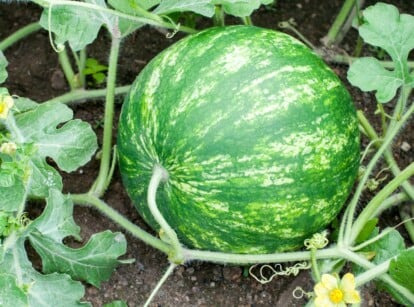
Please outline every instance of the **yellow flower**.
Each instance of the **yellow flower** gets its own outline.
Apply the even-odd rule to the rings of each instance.
[[[12,97],[8,95],[6,96],[0,96],[0,118],[2,119],[6,119],[8,115],[9,110],[13,107],[14,103],[14,101]]]
[[[355,282],[354,275],[350,273],[346,273],[340,281],[339,278],[335,273],[335,275],[327,274],[323,274],[320,282],[315,285],[314,290],[316,297],[314,303],[316,307],[344,307],[348,304],[352,304],[359,303],[361,299],[359,293],[355,289]]]

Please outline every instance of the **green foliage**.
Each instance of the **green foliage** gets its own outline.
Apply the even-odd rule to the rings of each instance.
[[[262,5],[266,5],[270,4],[274,1],[272,0],[219,0],[211,1],[216,5],[222,5],[225,13],[235,16],[239,17],[243,17],[250,16],[254,10],[258,9]]]
[[[348,79],[354,86],[358,86],[362,91],[376,91],[376,96],[379,102],[385,103],[391,100],[395,95],[399,87],[405,84],[412,84],[413,79],[409,72],[407,62],[408,54],[414,47],[414,16],[403,14],[399,14],[398,9],[394,6],[382,3],[379,3],[366,9],[363,13],[364,21],[359,30],[360,35],[365,42],[377,47],[383,48],[389,55],[395,64],[395,68],[392,70],[385,69],[379,60],[372,57],[361,58],[355,61],[351,66],[348,72]]]
[[[94,83],[98,85],[103,83],[105,81],[106,75],[105,73],[108,69],[108,67],[99,63],[96,59],[92,58],[88,58],[85,64],[85,68],[83,72],[85,76],[90,76],[94,79]]]
[[[161,0],[159,5],[154,11],[154,13],[161,14],[169,14],[175,12],[186,12],[191,11],[207,17],[212,17],[214,14],[216,5],[221,5],[223,8],[225,13],[235,16],[240,17],[245,17],[251,15],[253,11],[263,4],[267,5],[273,2],[273,0],[253,0],[255,1],[247,0],[201,0],[203,1],[195,0]]]
[[[80,229],[73,219],[73,204],[71,196],[62,194],[63,184],[59,171],[73,172],[89,161],[97,149],[96,137],[89,124],[73,118],[73,113],[69,107],[55,102],[39,104],[27,98],[12,96],[6,88],[0,88],[0,201],[0,306],[91,306],[82,300],[84,293],[83,281],[98,287],[119,264],[130,262],[118,258],[126,252],[126,242],[123,234],[106,231],[94,235],[80,248],[69,246],[63,242],[81,241]],[[315,277],[319,266],[321,273],[340,272],[350,261],[357,264],[353,272],[362,274],[356,279],[391,277],[394,283],[384,280],[375,282],[380,289],[387,289],[401,304],[412,305],[414,301],[414,248],[406,248],[402,235],[394,228],[379,229],[376,213],[382,202],[376,201],[379,195],[392,198],[393,189],[385,185],[359,214],[352,211],[352,203],[360,203],[359,186],[364,187],[377,162],[384,156],[396,178],[401,178],[396,164],[383,153],[392,148],[392,139],[399,134],[414,111],[413,103],[403,95],[414,86],[414,73],[407,59],[414,46],[414,16],[399,13],[396,7],[388,4],[378,3],[363,10],[359,34],[366,43],[374,46],[378,57],[393,60],[393,68],[374,57],[361,58],[354,61],[348,72],[349,82],[364,91],[375,91],[378,102],[387,103],[399,94],[396,110],[402,115],[390,117],[383,113],[383,132],[377,151],[366,169],[366,183],[363,175],[342,221],[338,221],[338,225],[332,246],[317,251],[316,255],[325,256],[314,260]],[[74,52],[73,60],[77,63],[79,72],[92,77],[97,84],[107,81],[106,115],[103,121],[104,131],[113,130],[110,104],[116,83],[115,73],[110,77],[110,72],[116,71],[116,55],[107,67],[92,59],[87,59],[81,51],[95,40],[103,27],[107,29],[113,38],[120,39],[147,24],[173,29],[178,29],[175,17],[181,14],[209,16],[227,14],[243,18],[248,16],[261,5],[269,5],[273,0],[100,0],[70,1],[33,0],[45,8],[39,22],[60,50],[67,44]],[[96,206],[137,236],[166,252],[173,260],[175,251],[168,241],[160,243],[137,227],[107,208],[99,199]],[[189,261],[196,259],[240,263],[241,255],[208,253],[194,256],[188,248],[185,254]],[[31,220],[25,212],[27,201],[35,199],[46,204],[40,216]],[[30,261],[25,248],[29,243],[40,256],[42,272]],[[7,80],[7,60],[0,49],[0,84]],[[103,138],[103,153],[110,157],[111,134],[108,140]],[[406,182],[407,178],[399,182],[412,199],[414,188]],[[297,252],[297,261],[309,258],[309,252]],[[281,262],[292,261],[281,254],[274,254],[272,260],[281,258]],[[125,302],[115,301],[104,306],[127,306]],[[14,99],[14,107],[4,104]],[[88,192],[89,200],[97,196]],[[108,69],[108,79],[104,75]]]
[[[88,123],[73,118],[73,111],[65,105],[58,103],[48,103],[38,104],[30,99],[14,97],[12,108],[3,114],[7,117],[1,121],[0,133],[0,285],[8,284],[0,290],[2,303],[12,302],[19,305],[36,306],[83,306],[90,305],[80,301],[84,294],[82,283],[72,279],[82,280],[97,286],[109,277],[115,267],[121,263],[117,258],[126,252],[126,242],[123,234],[106,231],[92,236],[85,246],[77,249],[71,248],[63,244],[63,239],[71,237],[81,241],[80,229],[73,220],[73,204],[69,197],[62,194],[62,179],[58,171],[49,164],[49,159],[53,159],[59,169],[70,172],[75,170],[89,161],[97,148],[96,136]],[[24,213],[26,202],[31,197],[46,200],[46,206],[40,216],[31,221]],[[29,241],[42,258],[43,275],[35,270],[26,254],[25,243]],[[0,95],[3,99],[11,99],[6,89],[0,87]]]
[[[408,289],[414,294],[414,282],[413,284],[414,276],[414,248],[409,249],[404,251],[399,254],[396,258],[391,261],[390,266],[390,275],[400,284]]]
[[[73,5],[61,5],[57,6],[50,6],[50,8],[45,8],[41,16],[40,21],[41,26],[48,31],[52,31],[55,35],[55,43],[59,46],[61,46],[68,42],[73,51],[78,51],[84,48],[95,40],[101,27],[104,25],[110,29],[114,29],[116,18],[113,16],[101,11],[88,9],[80,9]],[[107,8],[104,0],[87,0],[86,3],[94,4],[98,7]]]
[[[7,73],[6,68],[8,63],[2,51],[0,49],[0,84],[4,82],[7,78]]]

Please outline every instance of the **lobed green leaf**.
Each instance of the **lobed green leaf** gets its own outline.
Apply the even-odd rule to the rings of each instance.
[[[43,270],[45,273],[54,272],[66,273],[77,279],[83,280],[99,288],[101,282],[109,279],[112,271],[122,262],[116,258],[126,253],[126,240],[122,233],[113,233],[109,231],[105,231],[92,236],[85,246],[78,249],[74,249],[58,243],[54,240],[35,232],[31,233],[29,237],[32,245],[42,258]]]
[[[44,159],[48,157],[52,158],[62,170],[69,172],[73,171],[88,162],[97,148],[97,143],[95,135],[89,124],[80,120],[71,120],[73,116],[72,110],[65,105],[61,104],[40,104],[35,108],[23,113],[16,115],[16,122],[25,143],[33,143],[37,150],[38,156]]]
[[[72,306],[90,306],[89,304],[80,302],[84,294],[84,289],[81,283],[73,280],[67,274],[56,274],[42,275],[34,269],[27,257],[24,245],[25,238],[21,237],[16,240],[15,244],[5,251],[4,246],[0,247],[0,253],[4,256],[0,258],[0,298],[5,303],[4,306],[19,306],[42,307],[57,306],[61,307]],[[7,302],[13,302],[8,305]],[[2,285],[8,285],[5,287],[1,286]]]
[[[406,84],[414,84],[413,76],[410,74],[407,61],[409,53],[414,47],[414,16],[406,14],[400,14],[398,10],[395,6],[383,3],[378,3],[363,10],[363,23],[359,28],[359,33],[366,43],[379,47],[386,51],[392,59],[394,63],[394,70],[389,70],[384,68],[379,61],[371,57],[358,59],[350,67],[348,73],[348,79],[352,85],[359,87],[362,91],[376,91],[376,97],[379,102],[385,103],[394,98],[399,87]]]
[[[414,48],[414,16],[406,14],[400,14],[397,8],[393,5],[382,3],[378,3],[365,9],[363,12],[364,23],[359,27],[359,33],[366,43],[383,48],[392,58],[396,62],[402,62],[407,60],[409,52]]]
[[[370,57],[358,59],[350,66],[348,72],[348,79],[352,85],[359,87],[362,91],[376,91],[376,97],[379,102],[385,103],[391,100],[395,95],[399,87],[404,84],[403,76],[396,71],[392,71],[385,69],[377,59]]]
[[[68,42],[71,48],[75,51],[80,51],[95,40],[101,27],[104,23],[101,16],[98,13],[91,10],[77,8],[76,6],[61,5],[59,6],[53,6],[50,8],[45,8],[41,16],[39,23],[45,30],[52,31],[55,35],[55,43],[59,45]]]
[[[51,189],[49,197],[46,200],[46,207],[42,213],[35,221],[30,224],[28,231],[35,229],[43,235],[61,244],[64,238],[71,236],[80,241],[80,227],[75,222],[73,218],[73,204],[69,197],[63,195],[59,190]]]

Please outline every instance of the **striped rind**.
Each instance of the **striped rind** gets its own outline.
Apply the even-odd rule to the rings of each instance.
[[[159,208],[184,245],[195,248],[236,253],[267,253],[290,250],[301,247],[304,240],[327,225],[337,215],[349,194],[356,176],[359,163],[359,134],[355,110],[349,94],[335,74],[313,53],[300,42],[285,34],[261,28],[244,26],[234,26],[223,28],[213,28],[185,38],[162,52],[147,65],[134,83],[124,103],[120,119],[118,139],[119,163],[124,185],[141,215],[155,230],[159,230],[147,207],[146,194],[154,164],[159,163],[169,172],[169,181],[158,190],[157,199]]]

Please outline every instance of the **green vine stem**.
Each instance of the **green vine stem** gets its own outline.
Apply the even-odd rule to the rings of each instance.
[[[353,62],[358,59],[358,57],[354,57],[343,54],[339,54],[329,49],[328,50],[320,48],[315,48],[317,49],[314,49],[325,61],[334,63],[339,64],[344,64],[349,65]],[[392,69],[396,68],[395,67],[395,63],[392,61],[383,60],[378,62],[385,68]],[[414,61],[409,61],[407,62],[408,68],[414,68]]]
[[[27,25],[21,28],[9,36],[4,39],[0,42],[0,50],[3,51],[18,41],[31,34],[40,30],[41,28],[40,24],[38,22],[34,22]]]
[[[339,35],[343,28],[347,20],[350,15],[356,4],[356,0],[346,0],[344,4],[343,4],[339,13],[333,23],[327,34],[323,39],[323,41],[326,46],[330,46],[336,43],[337,43]]]
[[[389,196],[405,181],[409,178],[414,175],[414,162],[413,162],[401,172],[398,177],[396,177],[392,180],[379,192],[375,196],[368,204],[358,216],[353,225],[349,238],[351,243],[356,239],[360,232],[363,228],[366,222],[374,217],[373,215],[381,204]]]
[[[102,146],[102,151],[100,167],[98,175],[91,189],[92,193],[98,196],[102,196],[107,188],[109,182],[108,178],[110,171],[112,140],[112,135],[114,111],[115,94],[115,90],[117,67],[121,39],[115,32],[112,36],[108,68],[107,82],[104,117],[104,124]]]
[[[107,91],[106,88],[102,89],[88,90],[80,88],[81,89],[76,89],[60,96],[58,96],[43,102],[46,103],[54,103],[73,104],[77,104],[82,103],[94,98],[101,98],[105,97]],[[124,95],[130,90],[130,85],[116,87],[114,91],[114,95]]]
[[[342,252],[343,257],[348,260],[362,267],[367,271],[361,274],[361,277],[357,276],[355,280],[356,285],[360,286],[365,283],[376,278],[380,279],[389,285],[395,290],[404,296],[409,301],[414,304],[414,293],[399,284],[395,281],[386,273],[388,270],[391,259],[388,260],[380,264],[374,264],[350,250],[344,249]]]
[[[213,18],[213,22],[215,26],[224,26],[225,24],[225,14],[223,9],[221,5],[215,5],[215,13]]]
[[[414,242],[414,224],[412,219],[414,218],[405,210],[407,208],[401,207],[399,211],[400,216],[403,221],[407,221],[404,224],[407,232],[410,238],[411,242]],[[409,206],[414,207],[414,204],[410,202]],[[410,210],[413,211],[414,209]]]
[[[163,275],[161,279],[160,279],[155,287],[152,291],[149,297],[145,303],[144,306],[145,307],[149,306],[155,296],[158,292],[159,290],[168,278],[173,272],[177,265],[173,263],[170,263],[170,265],[167,270]]]
[[[58,52],[59,62],[61,66],[64,73],[66,79],[69,84],[70,89],[73,90],[79,87],[77,80],[76,82],[76,77],[71,64],[65,47],[64,49]]]
[[[165,242],[157,238],[150,234],[131,222],[126,218],[103,201],[97,197],[91,194],[71,194],[69,195],[71,199],[75,204],[87,206],[91,206],[99,211],[123,228],[133,235],[134,237],[138,238],[147,244],[165,253],[165,254],[169,254],[171,250],[171,246]]]
[[[153,173],[149,184],[147,196],[147,200],[149,208],[154,218],[160,226],[162,230],[168,239],[169,243],[172,245],[174,252],[169,255],[170,261],[178,264],[182,264],[184,262],[182,252],[182,248],[176,233],[171,227],[165,219],[159,210],[156,203],[156,193],[159,186],[161,182],[166,182],[169,176],[167,171],[160,165],[156,164],[153,169]]]
[[[355,230],[352,230],[352,226],[356,208],[361,195],[364,188],[368,179],[377,163],[381,157],[391,144],[394,138],[409,118],[414,112],[414,105],[413,103],[404,115],[403,115],[401,119],[397,121],[391,126],[391,124],[385,136],[381,145],[367,166],[364,174],[360,181],[352,198],[349,204],[349,210],[347,210],[347,216],[343,216],[348,220],[342,225],[346,225],[346,229],[342,229],[345,231],[344,239],[345,241],[344,243],[349,246],[352,244],[352,240],[356,238],[355,234]],[[362,221],[361,219],[358,220],[363,224],[358,226],[359,230],[358,231],[359,234],[360,227],[364,225],[367,220]],[[400,96],[405,97],[404,92]]]
[[[374,129],[369,122],[362,111],[357,111],[357,115],[359,122],[363,128],[369,138],[373,141],[375,145],[379,146],[378,142],[376,142],[379,138]],[[395,177],[399,176],[401,171],[397,163],[394,158],[390,149],[387,149],[384,154],[386,161],[389,166]],[[402,184],[404,190],[413,201],[414,199],[414,187],[407,181]]]
[[[399,193],[397,193],[391,196],[382,202],[376,209],[373,213],[372,216],[378,216],[384,211],[394,206],[401,204],[401,203],[409,200],[409,198],[407,194],[403,192]]]

